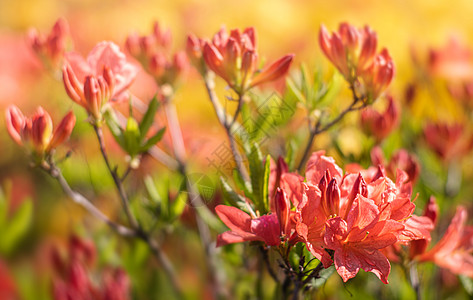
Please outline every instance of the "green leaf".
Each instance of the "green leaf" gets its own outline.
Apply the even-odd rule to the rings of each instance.
[[[123,129],[120,127],[119,122],[115,114],[112,109],[107,109],[104,115],[106,122],[107,126],[112,134],[112,135],[116,141],[121,147],[121,148],[125,150],[125,143],[123,135]]]
[[[468,294],[468,295],[473,296],[473,279],[467,276],[463,275],[460,275],[458,276],[463,286]]]
[[[154,117],[160,105],[160,104],[157,100],[156,95],[150,102],[148,105],[147,111],[146,112],[142,119],[139,127],[142,138],[143,139],[152,125],[154,121]]]
[[[317,101],[317,105],[323,107],[327,105],[333,101],[337,96],[339,93],[341,88],[344,81],[341,75],[337,72],[335,72],[332,77],[327,86],[326,87],[326,92],[325,90],[322,96],[321,94]]]
[[[234,191],[228,183],[223,177],[220,177],[220,180],[222,187],[223,196],[225,201],[232,206],[241,208],[245,208],[245,203],[244,198]]]
[[[17,243],[26,233],[30,227],[32,222],[33,212],[33,202],[29,199],[25,199],[13,216],[3,229],[1,233],[0,245],[0,249],[2,253],[9,253],[13,250]]]
[[[266,211],[269,211],[269,200],[270,202],[269,195],[269,187],[270,167],[270,162],[271,158],[270,155],[267,155],[266,157],[264,169],[263,188],[263,196],[264,206]]]
[[[319,278],[312,280],[313,284],[313,286],[317,289],[323,286],[329,278],[335,271],[335,267],[333,265],[326,269],[322,269],[319,273]]]
[[[189,192],[181,192],[171,204],[169,213],[170,213],[171,220],[174,220],[178,218],[182,213],[187,203],[189,194],[187,193]]]
[[[161,140],[165,132],[166,127],[164,127],[160,129],[155,135],[148,139],[144,145],[140,147],[140,152],[145,152],[147,151],[153,146]]]
[[[264,166],[262,154],[260,150],[258,145],[254,142],[251,153],[250,152],[247,156],[249,160],[250,174],[250,179],[254,197],[253,201],[256,207],[260,212],[261,214],[265,214],[267,212],[265,207],[264,194],[264,172],[265,168]]]
[[[134,156],[139,153],[139,148],[141,141],[141,136],[138,123],[137,122],[134,118],[130,117],[129,117],[127,121],[126,129],[124,133],[125,145],[125,150],[129,155]]]
[[[6,225],[8,212],[9,206],[9,197],[7,197],[3,191],[3,190],[0,189],[0,231],[2,227],[3,229],[5,223]],[[9,183],[10,185],[12,184],[10,183]]]
[[[233,177],[237,187],[241,190],[243,191],[245,197],[246,197],[252,200],[253,198],[253,193],[252,189],[251,184],[250,182],[245,182],[238,170],[234,169],[233,172]]]
[[[163,219],[168,217],[169,208],[169,200],[167,196],[168,193],[166,192],[164,197],[161,196],[156,186],[155,182],[152,178],[151,176],[146,176],[144,180],[145,187],[148,193],[148,194],[155,205],[155,209],[154,207],[153,210],[158,211],[160,215]],[[160,183],[164,183],[166,181],[160,181]]]

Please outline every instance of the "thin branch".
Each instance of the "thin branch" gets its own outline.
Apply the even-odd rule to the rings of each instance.
[[[179,166],[178,170],[184,177],[186,181],[186,188],[193,205],[200,208],[208,209],[187,173],[186,152],[181,129],[174,103],[171,101],[165,101],[165,111],[171,136],[175,156]],[[211,274],[214,287],[215,299],[228,298],[229,294],[225,291],[223,282],[224,278],[223,274],[220,270],[215,253],[215,246],[213,242],[210,230],[207,224],[200,214],[199,208],[195,212],[198,230],[206,256],[206,264]]]
[[[267,251],[263,246],[260,246],[259,248],[261,253],[268,272],[275,282],[278,284],[280,283],[279,278],[278,278],[276,273],[275,272],[272,268],[270,263]]]
[[[67,181],[63,176],[59,168],[54,164],[52,160],[49,160],[47,166],[42,166],[42,169],[46,171],[50,176],[56,179],[63,190],[74,202],[80,205],[88,211],[92,215],[106,224],[121,236],[126,237],[132,237],[141,239],[147,243],[153,254],[163,268],[172,285],[174,292],[179,299],[183,299],[182,290],[180,286],[174,269],[169,259],[162,250],[157,242],[152,239],[149,235],[140,228],[129,228],[116,223],[111,220],[105,215],[86,198],[82,195],[71,188]]]
[[[323,268],[324,267],[322,263],[320,262],[312,271],[306,278],[303,282],[303,286],[304,286],[310,282],[313,278],[318,278],[320,272]]]
[[[54,164],[50,160],[49,164],[49,168],[43,167],[42,169],[46,171],[50,176],[57,180],[63,191],[77,204],[81,206],[89,212],[93,216],[107,224],[109,227],[120,235],[126,237],[136,237],[138,233],[134,230],[116,223],[108,218],[106,215],[95,206],[86,198],[81,194],[75,191],[71,188],[66,180],[63,176],[59,168]]]
[[[229,140],[232,153],[239,172],[245,181],[250,181],[249,176],[245,166],[244,166],[242,157],[237,147],[235,138],[232,132],[232,129],[236,121],[242,105],[242,97],[240,96],[238,100],[238,106],[235,112],[231,122],[227,122],[227,116],[225,111],[222,107],[215,92],[213,79],[207,73],[204,77],[204,81],[207,92],[210,100],[213,106],[218,119],[220,123],[225,129],[227,136]]]
[[[129,203],[128,197],[125,191],[120,177],[117,172],[116,168],[112,169],[105,147],[102,128],[95,125],[93,127],[97,137],[99,144],[101,153],[111,176],[112,176],[114,182],[120,197],[123,208],[127,217],[128,221],[132,228],[139,228],[139,225],[136,219],[132,213],[130,208]]]
[[[301,160],[297,168],[298,171],[301,171],[308,158],[311,149],[316,136],[326,131],[343,119],[345,115],[353,111],[357,111],[366,107],[366,103],[356,93],[356,91],[353,85],[350,85],[350,89],[352,93],[353,100],[351,104],[341,112],[339,115],[329,122],[322,126],[319,119],[315,126],[308,128],[310,132],[308,142],[306,146]],[[361,105],[357,106],[358,105],[361,101]]]

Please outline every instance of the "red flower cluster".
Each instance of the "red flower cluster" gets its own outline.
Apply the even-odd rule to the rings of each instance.
[[[186,54],[182,51],[176,52],[170,59],[168,53],[169,55],[172,38],[170,30],[164,30],[160,28],[159,23],[155,21],[152,34],[144,36],[140,36],[135,33],[128,36],[126,40],[125,46],[128,52],[140,62],[144,68],[156,81],[159,85],[168,84],[175,86],[178,81],[189,67],[189,63]]]
[[[390,269],[389,260],[380,250],[396,243],[422,239],[430,239],[429,230],[432,226],[430,219],[411,215],[416,207],[411,201],[411,187],[404,172],[400,171],[396,183],[387,177],[381,167],[369,177],[365,177],[361,174],[344,174],[341,168],[336,165],[333,158],[324,156],[324,151],[313,153],[307,165],[305,180],[302,176],[292,173],[282,173],[280,180],[280,187],[274,195],[275,207],[272,214],[252,218],[247,214],[234,207],[219,206],[215,209],[223,222],[229,226],[231,230],[220,235],[218,245],[253,240],[262,241],[271,246],[277,246],[286,241],[291,245],[301,240],[305,243],[309,251],[327,267],[333,264],[345,282],[356,275],[360,268],[375,274],[386,284]]]
[[[279,79],[287,73],[292,62],[294,55],[292,54],[285,55],[260,71],[258,69],[258,57],[256,39],[256,33],[253,27],[249,27],[242,32],[238,29],[232,29],[228,35],[225,27],[215,34],[211,42],[201,40],[191,35],[188,39],[187,52],[191,54],[192,59],[194,62],[198,61],[199,57],[203,57],[208,68],[220,77],[225,80],[234,91],[240,95],[244,94],[248,89],[261,84]],[[201,67],[197,63],[197,68],[201,71]]]
[[[12,139],[21,146],[23,146],[32,151],[41,158],[69,138],[76,121],[75,116],[71,110],[61,121],[54,131],[52,120],[48,112],[41,107],[40,106],[32,117],[25,117],[18,107],[12,105],[7,108],[6,113],[6,123],[7,129]]]
[[[68,244],[67,253],[63,253],[57,248],[53,249],[51,257],[55,274],[53,281],[53,296],[55,300],[60,300],[75,299],[80,300],[84,299],[109,300],[125,300],[129,299],[130,282],[126,273],[120,269],[109,269],[104,272],[100,288],[95,283],[96,281],[89,276],[89,269],[93,267],[95,263],[96,250],[94,246],[91,242],[85,241],[75,236],[71,236]]]
[[[89,54],[86,61],[78,54],[73,52],[67,53],[66,58],[67,62],[63,68],[63,79],[67,94],[75,102],[85,108],[94,121],[100,121],[102,118],[102,107],[110,100],[121,100],[126,98],[124,94],[135,78],[139,69],[133,64],[127,61],[125,54],[121,52],[118,46],[111,42],[101,42],[95,46]]]
[[[394,130],[398,123],[399,117],[399,109],[391,96],[387,97],[388,103],[387,108],[385,112],[381,113],[377,111],[371,107],[364,109],[361,113],[361,124],[365,131],[373,135],[378,143],[382,141],[385,138]]]
[[[448,162],[454,159],[460,159],[471,151],[473,147],[473,138],[466,128],[464,124],[458,123],[451,124],[439,122],[435,123],[430,122],[424,128],[424,133],[425,139],[429,147],[444,161]]]
[[[40,33],[35,29],[33,28],[29,30],[27,38],[29,45],[45,65],[53,70],[60,70],[66,50],[69,33],[69,27],[67,23],[64,19],[58,19],[54,25],[50,33],[46,36]]]
[[[382,49],[380,53],[376,54],[377,40],[376,34],[372,29],[367,26],[362,29],[358,29],[346,23],[341,23],[338,32],[334,32],[331,36],[323,24],[319,34],[319,43],[324,53],[351,85],[358,88],[366,96],[369,101],[375,101],[390,83],[394,75],[394,65],[391,57],[386,49]],[[362,86],[358,87],[359,83]]]

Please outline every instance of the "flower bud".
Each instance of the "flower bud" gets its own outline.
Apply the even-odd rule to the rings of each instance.
[[[290,203],[283,190],[278,187],[276,191],[275,198],[275,205],[277,218],[279,223],[281,236],[285,236],[289,239],[290,231]]]

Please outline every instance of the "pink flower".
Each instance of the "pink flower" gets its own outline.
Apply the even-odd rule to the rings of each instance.
[[[86,59],[74,52],[70,52],[66,54],[66,61],[70,69],[68,76],[71,77],[70,73],[73,74],[81,85],[86,82],[87,77],[94,77],[97,79],[103,75],[105,69],[109,69],[114,80],[113,85],[114,85],[113,92],[110,96],[110,99],[119,101],[120,100],[127,99],[125,92],[132,83],[138,73],[139,69],[136,65],[128,61],[124,53],[120,51],[119,47],[112,42],[103,41],[97,44],[88,55]],[[63,69],[63,74],[64,76],[65,69]]]
[[[473,58],[471,49],[464,45],[455,37],[451,37],[447,42],[443,48],[437,49],[430,49],[428,67],[432,75],[451,80],[459,80],[461,81],[466,80],[471,81],[473,78]]]
[[[129,35],[125,44],[126,48],[130,54],[140,62],[143,67],[155,80],[160,85],[168,84],[175,87],[180,81],[189,68],[189,62],[186,54],[182,51],[178,51],[171,56],[170,53],[171,40],[172,38],[170,29],[165,30],[161,29],[158,22],[154,22],[153,31],[150,35],[140,36],[136,34]]]
[[[444,123],[433,123],[431,122],[426,125],[424,129],[424,134],[427,144],[433,151],[439,155],[441,159],[447,162],[453,159],[460,159],[465,155],[469,153],[473,147],[473,137],[466,130],[464,125],[459,123],[450,124]]]
[[[223,205],[219,205],[214,209],[219,217],[231,230],[220,234],[217,239],[217,246],[221,246],[233,243],[237,243],[247,241],[261,241],[270,246],[277,246],[281,243],[280,236],[280,227],[277,216],[273,214],[267,215],[252,219],[248,214],[242,211],[237,208]]]
[[[388,260],[379,250],[387,246],[394,244],[398,240],[397,235],[404,227],[401,223],[393,220],[381,220],[382,213],[377,206],[371,200],[360,195],[355,200],[345,220],[340,217],[331,218],[326,223],[326,232],[324,237],[324,241],[327,247],[334,250],[334,258],[335,268],[345,282],[349,279],[355,277],[360,268],[368,272],[374,273],[383,283],[388,284],[387,278],[390,272],[390,264]]]
[[[45,65],[45,66],[57,71],[61,68],[69,34],[69,27],[67,22],[63,19],[58,19],[54,25],[50,33],[46,36],[40,33],[34,28],[29,30],[27,38],[29,44],[32,49]]]
[[[285,190],[296,207],[296,229],[301,238],[306,244],[309,251],[327,267],[333,263],[329,253],[334,252],[335,267],[344,281],[355,276],[360,268],[375,274],[386,284],[390,268],[389,261],[379,250],[400,241],[409,241],[415,239],[424,238],[423,231],[417,231],[415,226],[409,226],[406,221],[412,214],[415,206],[410,200],[410,190],[403,185],[408,175],[400,172],[396,184],[386,177],[383,169],[379,168],[376,173],[370,173],[370,177],[365,180],[361,173],[343,175],[343,171],[335,163],[334,158],[323,156],[324,152],[320,151],[312,154],[307,164],[306,171],[306,183],[298,175],[287,173],[281,177],[281,187]]]
[[[392,80],[394,76],[395,71],[393,62],[387,50],[383,49],[380,54],[375,57],[373,63],[366,69],[362,71],[360,75],[363,82],[363,88],[369,102],[372,102],[378,98],[384,90],[388,87]]]
[[[382,113],[379,112],[370,107],[364,109],[361,113],[361,124],[365,131],[374,136],[378,144],[391,133],[397,126],[399,118],[399,108],[391,97],[387,97],[388,105],[385,111]]]
[[[269,246],[278,246],[283,242],[287,242],[294,244],[299,241],[297,233],[294,226],[293,215],[291,211],[291,203],[282,189],[278,188],[275,193],[273,202],[274,209],[272,214],[256,217],[252,217],[239,209],[231,206],[219,205],[214,209],[219,217],[231,230],[220,234],[217,239],[217,246],[221,246],[233,243],[237,243],[247,241],[262,241]]]
[[[389,177],[394,177],[398,169],[404,171],[408,176],[407,181],[412,183],[413,186],[416,182],[420,172],[420,165],[417,158],[414,154],[410,154],[406,149],[400,149],[394,152],[389,161],[390,162],[386,162],[384,155],[380,147],[378,145],[372,149],[371,154],[371,159],[373,166],[382,165],[385,169]]]
[[[333,32],[331,36],[327,29],[322,24],[319,34],[319,44],[326,57],[330,60],[350,84],[352,86],[358,90],[367,101],[372,102],[377,99],[390,83],[394,75],[394,64],[387,50],[383,49],[380,53],[376,54],[377,40],[376,34],[372,29],[367,26],[362,29],[358,29],[353,26],[346,23],[341,23],[338,32]]]
[[[74,127],[76,119],[72,111],[65,116],[53,132],[53,126],[51,118],[47,111],[40,107],[32,117],[25,117],[18,107],[12,105],[7,108],[6,113],[6,121],[7,129],[12,139],[21,146],[24,146],[32,150],[41,157],[49,152],[68,139]]]
[[[432,248],[428,251],[414,258],[421,262],[431,261],[443,268],[445,268],[456,274],[463,274],[473,278],[473,258],[472,254],[473,244],[473,226],[466,226],[467,216],[467,210],[463,207],[458,207],[456,213],[442,239]],[[421,251],[416,252],[421,254]]]
[[[326,56],[349,82],[353,82],[359,74],[371,64],[375,57],[377,42],[377,35],[370,27],[366,26],[362,29],[358,29],[353,26],[346,23],[341,23],[338,32],[333,32],[331,36],[323,24],[319,33],[319,43],[321,48]]]
[[[229,36],[224,28],[223,28],[215,35],[211,43],[206,42],[203,48],[203,56],[208,68],[227,82],[230,87],[238,93],[242,94],[252,87],[279,79],[287,73],[292,62],[294,54],[285,55],[258,72],[257,68],[258,64],[258,56],[256,48],[256,34],[253,27],[250,27],[241,32],[237,29],[231,30]]]
[[[102,111],[105,104],[110,100],[115,89],[115,79],[109,67],[104,67],[103,72],[100,76],[87,75],[83,84],[78,80],[70,66],[67,65],[63,67],[63,80],[67,94],[75,102],[85,108],[88,114],[92,117],[92,121],[98,123],[102,121]]]

